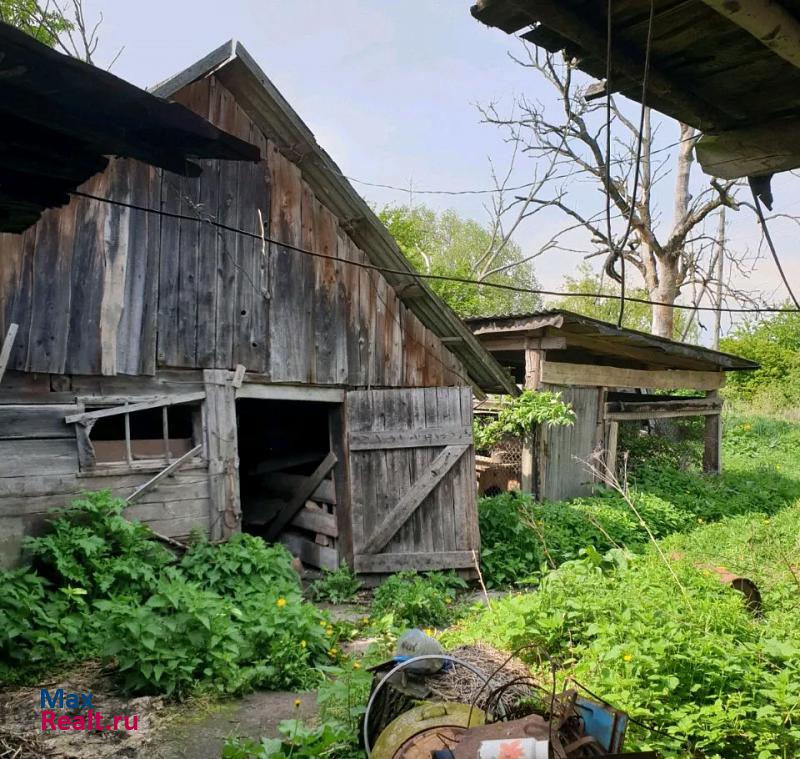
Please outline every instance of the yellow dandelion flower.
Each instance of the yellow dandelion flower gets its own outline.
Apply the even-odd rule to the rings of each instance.
[[[424,628],[424,633],[430,637],[432,637],[435,635],[435,631],[431,628]]]
[[[331,648],[328,652],[328,653],[331,658],[335,658],[336,657],[338,652],[336,648]]]
[[[295,699],[294,704],[295,708],[299,708],[301,705],[301,701],[298,697],[298,699]]]
[[[369,623],[369,617],[366,617],[366,616],[362,618],[362,625],[363,623],[365,625]]]
[[[361,669],[361,665],[360,662],[356,661],[353,663],[353,667],[356,671],[357,670]]]
[[[285,598],[281,597],[276,600],[276,605],[278,608],[282,608],[286,606],[287,602]]]
[[[334,631],[333,627],[328,627],[326,630],[327,635],[329,636],[333,635]]]
[[[305,640],[301,640],[300,643],[301,648],[305,649],[307,647],[307,643]]]
[[[320,620],[319,623],[320,626],[324,628],[325,628],[329,625],[328,624],[325,620]]]
[[[631,654],[626,654],[622,657],[625,662],[629,662],[632,661],[633,657]]]
[[[702,524],[704,523],[704,519],[699,517],[698,516],[697,521],[698,523]]]

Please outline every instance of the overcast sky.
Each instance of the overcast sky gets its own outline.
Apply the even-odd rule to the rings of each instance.
[[[515,93],[553,103],[553,91],[509,59],[509,51],[519,52],[519,42],[499,31],[482,26],[469,15],[469,0],[217,0],[86,0],[90,12],[103,11],[98,63],[104,65],[124,46],[112,72],[141,86],[150,86],[183,69],[231,37],[241,41],[347,175],[371,182],[423,189],[481,189],[491,187],[488,157],[505,167],[509,151],[496,127],[481,124],[475,104],[496,101],[508,108]],[[559,287],[565,273],[575,272],[580,256],[555,251],[536,261],[539,281],[547,287]],[[466,215],[485,222],[484,196],[424,196],[417,192],[412,199],[440,209],[451,207]],[[797,227],[776,224],[775,234],[786,269],[800,290],[800,255],[795,244]],[[531,250],[565,225],[563,219],[553,214],[523,226],[516,237],[525,250]],[[740,249],[757,245],[758,235],[751,212],[742,211],[730,234]],[[800,212],[797,189],[800,178],[791,177],[777,183],[777,211]],[[409,202],[409,195],[355,184],[368,202]],[[778,278],[771,262],[762,260],[751,285],[770,292],[777,288]],[[660,134],[663,145],[677,140],[677,124],[663,123]],[[584,203],[597,205],[599,193],[587,185]],[[696,170],[698,187],[706,180]]]

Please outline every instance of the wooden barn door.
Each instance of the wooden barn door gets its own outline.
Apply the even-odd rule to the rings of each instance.
[[[477,520],[474,451],[472,444],[472,394],[470,388],[458,387],[372,390],[348,392],[346,400],[347,440],[349,451],[354,567],[359,574],[380,574],[412,569],[417,570],[467,569],[474,567],[480,541]]]

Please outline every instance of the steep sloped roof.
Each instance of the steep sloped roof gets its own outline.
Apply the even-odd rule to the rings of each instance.
[[[511,377],[483,347],[464,323],[431,289],[426,282],[418,277],[390,234],[324,149],[319,145],[311,131],[241,44],[232,39],[182,72],[153,88],[152,93],[168,99],[190,83],[213,74],[229,90],[256,125],[292,160],[300,166],[303,176],[319,200],[337,216],[342,226],[373,264],[402,273],[384,272],[384,276],[406,306],[441,339],[446,348],[461,361],[475,386],[486,392],[503,392],[517,394],[518,390]]]

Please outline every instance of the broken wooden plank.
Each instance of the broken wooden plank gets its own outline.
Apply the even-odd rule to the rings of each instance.
[[[305,385],[281,385],[261,384],[251,381],[249,376],[246,376],[243,384],[236,392],[236,399],[290,400],[314,402],[342,403],[344,399],[344,390],[333,388],[317,387]]]
[[[453,445],[447,447],[426,467],[422,470],[422,474],[401,498],[384,518],[362,548],[362,553],[372,554],[378,552],[385,547],[425,499],[465,452],[469,449],[469,445]]]
[[[323,460],[297,491],[286,506],[271,523],[266,535],[267,540],[274,541],[294,518],[298,512],[323,480],[333,468],[337,462],[337,457],[330,451]]]
[[[288,532],[281,536],[281,542],[296,556],[305,564],[332,571],[338,570],[339,562],[338,550],[329,547],[321,546],[304,538],[296,533]]]
[[[126,498],[126,503],[132,503],[145,493],[157,486],[158,483],[178,470],[183,466],[191,459],[202,451],[202,444],[198,445],[170,464],[153,477],[138,488]]]
[[[353,431],[349,433],[350,451],[406,448],[433,447],[452,445],[468,445],[472,443],[472,429],[467,426],[450,426],[403,430]]]
[[[149,401],[128,404],[110,408],[65,416],[65,422],[69,424],[74,423],[84,423],[88,421],[123,414],[128,414],[140,411],[167,406],[203,401],[206,397],[206,392],[193,392],[170,396],[165,396]]]
[[[314,510],[306,508],[302,508],[297,513],[291,523],[293,527],[301,528],[333,538],[338,537],[338,527],[336,517],[322,510]]]

